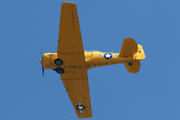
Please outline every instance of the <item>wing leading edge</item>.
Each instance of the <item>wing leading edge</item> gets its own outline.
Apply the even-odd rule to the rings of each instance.
[[[58,38],[59,38],[57,49],[57,53],[58,57],[59,58],[63,60],[63,63],[62,68],[63,68],[65,72],[61,75],[61,79],[66,89],[70,99],[77,114],[78,118],[83,118],[92,117],[91,106],[88,81],[87,72],[87,70],[85,64],[84,51],[82,42],[80,29],[77,11],[76,4],[67,2],[63,2],[61,8],[61,13],[59,30],[59,34]]]

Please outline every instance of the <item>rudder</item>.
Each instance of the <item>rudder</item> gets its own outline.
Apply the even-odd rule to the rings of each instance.
[[[146,58],[144,51],[141,45],[140,44],[136,45],[138,46],[138,50],[136,54],[134,54],[134,58],[137,60],[142,60]]]

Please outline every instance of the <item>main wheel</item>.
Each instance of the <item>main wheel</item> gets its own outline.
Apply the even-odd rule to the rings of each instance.
[[[62,60],[57,58],[57,59],[54,60],[54,62],[57,66],[61,66],[63,63],[63,61]]]
[[[57,68],[56,71],[58,74],[63,74],[64,73],[64,69],[62,68]]]

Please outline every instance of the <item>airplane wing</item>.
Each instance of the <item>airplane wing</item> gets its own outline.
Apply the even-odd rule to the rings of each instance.
[[[63,65],[61,66],[64,70],[65,72],[61,75],[61,79],[67,92],[75,110],[79,118],[83,118],[92,117],[91,106],[88,81],[87,72],[87,70],[85,64],[84,52],[81,35],[78,17],[77,11],[76,4],[68,2],[63,2],[61,8],[61,13],[59,30],[59,34],[58,39],[59,39],[57,49],[57,57],[63,60]]]

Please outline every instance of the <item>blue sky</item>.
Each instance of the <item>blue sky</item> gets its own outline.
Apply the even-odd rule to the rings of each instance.
[[[108,0],[93,1],[87,0],[72,1],[77,4],[79,18],[84,49],[88,50],[113,51],[117,53],[119,52],[124,38],[131,37],[135,39],[137,43],[142,45],[144,49],[147,58],[141,62],[141,68],[138,74],[129,74],[123,64],[94,68],[88,71],[89,84],[93,117],[89,119],[96,120],[102,119],[105,120],[113,119],[124,120],[180,120],[180,75],[179,70],[180,66],[179,62],[180,58],[179,53],[180,35],[180,9],[178,0],[153,0],[149,1],[141,0],[116,0],[112,1]],[[56,52],[57,46],[60,11],[62,0],[29,0],[0,0],[0,51],[1,55],[0,76],[0,120],[64,120],[78,120],[77,116],[70,116],[70,114],[76,114],[74,110],[58,74],[51,70],[45,70],[45,75],[42,77],[41,66],[38,61],[41,57],[41,48],[43,52]]]

